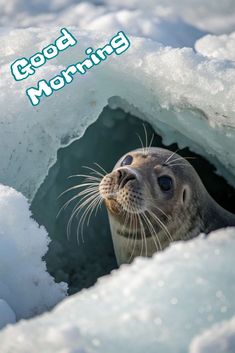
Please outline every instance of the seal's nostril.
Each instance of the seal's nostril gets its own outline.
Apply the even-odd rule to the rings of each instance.
[[[118,172],[118,180],[119,186],[120,188],[124,187],[127,183],[127,182],[131,180],[135,180],[136,178],[135,174],[131,173],[129,170],[121,169],[120,169],[116,172]]]

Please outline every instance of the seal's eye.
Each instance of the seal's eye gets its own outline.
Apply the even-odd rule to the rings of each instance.
[[[128,155],[122,160],[121,165],[121,166],[130,165],[131,165],[132,161],[133,161],[133,157],[130,155]]]
[[[162,191],[167,191],[171,190],[173,184],[172,179],[171,177],[167,176],[162,176],[158,178],[158,183]]]

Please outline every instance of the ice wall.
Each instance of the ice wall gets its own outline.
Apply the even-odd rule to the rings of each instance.
[[[64,300],[53,312],[34,319],[5,329],[0,333],[1,353],[14,353],[55,352],[90,352],[111,353],[130,352],[141,353],[145,352],[154,353],[187,353],[195,335],[201,334],[203,330],[210,328],[215,322],[230,319],[235,309],[234,297],[235,293],[235,271],[234,267],[235,235],[234,229],[216,231],[206,240],[202,236],[191,241],[172,244],[166,251],[158,254],[152,259],[137,259],[132,266],[124,266],[109,277],[102,278],[96,286],[88,290]],[[192,348],[190,353],[211,353],[211,350],[203,350]],[[230,341],[234,340],[234,331],[230,335]],[[19,337],[22,344],[18,344]]]
[[[53,279],[46,270],[46,265],[42,258],[47,251],[48,247],[49,239],[44,228],[38,226],[36,222],[31,218],[31,214],[29,210],[29,204],[23,195],[11,188],[0,185],[0,283],[0,328],[8,323],[12,323],[17,319],[28,318],[40,313],[51,308],[66,296],[67,285],[64,283],[56,284]]]
[[[39,79],[53,77],[69,65],[85,58],[85,49],[89,46],[97,47],[108,42],[112,35],[85,34],[73,27],[72,32],[79,42],[76,46],[62,53],[37,71],[36,75],[22,82],[15,82],[10,73],[9,64],[24,53],[27,58],[59,36],[59,29],[46,30],[33,28],[25,30],[14,30],[1,33],[1,82],[0,103],[3,108],[1,113],[0,150],[5,152],[0,173],[0,180],[16,188],[31,199],[50,167],[54,162],[58,148],[81,136],[88,125],[94,121],[108,102],[112,108],[120,107],[150,122],[157,132],[163,136],[166,143],[179,142],[181,148],[187,145],[212,161],[230,182],[234,184],[234,129],[235,103],[233,98],[235,91],[235,63],[230,61],[212,60],[195,53],[192,49],[186,48],[181,49],[165,47],[151,40],[131,37],[131,48],[121,56],[111,58],[94,68],[85,76],[76,77],[72,83],[48,98],[43,97],[38,107],[32,107],[25,93],[25,89],[36,84]]]

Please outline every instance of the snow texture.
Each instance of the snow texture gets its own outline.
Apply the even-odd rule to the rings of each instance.
[[[200,39],[195,43],[195,49],[203,55],[209,57],[209,58],[213,58],[225,60],[235,60],[235,32],[232,33],[228,35],[224,34],[219,36],[209,35],[207,35]]]
[[[57,285],[46,270],[46,265],[42,258],[45,254],[48,247],[49,239],[44,228],[38,226],[32,218],[29,209],[29,205],[26,199],[23,195],[11,188],[0,185],[0,257],[1,261],[0,270],[0,327],[4,326],[4,324],[14,322],[15,319],[28,318],[40,313],[53,307],[56,303],[64,298],[66,294],[67,285],[63,283]]]
[[[190,353],[225,353],[223,352],[230,353],[234,353],[235,345],[235,316],[230,320],[221,322],[223,323],[216,324],[194,339],[191,345]]]
[[[96,0],[84,2],[77,0],[53,0],[49,1],[43,0],[39,2],[32,0],[27,1],[23,0],[12,0],[8,2],[4,0],[0,0],[0,6],[1,10],[0,17],[0,26],[12,27],[44,26],[46,23],[57,25],[62,23],[62,25],[75,25],[85,29],[90,26],[89,22],[97,19],[100,25],[102,16],[104,21],[102,27],[108,30],[120,20],[126,22],[133,11],[137,13],[142,12],[143,24],[146,28],[154,27],[154,19],[171,20],[175,21],[178,19],[182,22],[186,23],[192,28],[214,33],[228,33],[235,30],[235,4],[233,0],[226,0],[222,2],[216,2],[213,0],[202,1],[204,0],[177,0],[173,2],[170,0],[148,0],[144,1],[136,0]],[[171,32],[171,37],[175,36],[175,32]],[[116,21],[112,22],[112,18],[116,17]],[[120,13],[117,17],[113,13]],[[135,25],[138,29],[138,21]],[[144,17],[148,18],[147,23]],[[190,33],[183,33],[187,36]]]
[[[233,265],[234,261],[235,241],[235,229],[227,229],[212,233],[208,239],[200,237],[188,242],[173,243],[166,251],[155,255],[153,259],[137,259],[132,266],[125,265],[118,271],[114,271],[111,276],[104,277],[92,288],[75,295],[65,300],[51,312],[35,319],[4,329],[0,335],[1,353],[32,353],[41,351],[46,352],[82,352],[118,353],[122,352],[179,353],[187,352],[192,339],[203,330],[211,327],[215,322],[229,319],[235,308],[234,296],[235,292],[235,269]]]

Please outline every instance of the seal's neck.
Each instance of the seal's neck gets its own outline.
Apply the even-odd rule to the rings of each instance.
[[[235,215],[226,210],[222,207],[213,199],[209,196],[210,202],[208,203],[208,207],[206,207],[204,217],[204,223],[205,227],[204,232],[207,234],[212,231],[217,229],[224,228],[232,226],[235,226]]]

